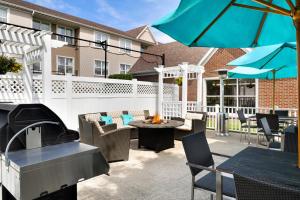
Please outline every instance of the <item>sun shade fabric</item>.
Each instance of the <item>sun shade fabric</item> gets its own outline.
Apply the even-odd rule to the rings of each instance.
[[[244,79],[261,79],[272,80],[273,78],[273,74],[272,69],[260,69],[248,67],[237,67],[233,69],[228,71],[228,76],[229,78]],[[275,72],[275,79],[290,78],[295,78],[297,77],[296,70],[295,73],[291,73],[287,70],[284,70],[287,68],[285,68],[281,70],[285,72],[286,73],[281,73],[281,71]]]
[[[181,1],[177,9],[153,24],[154,27],[170,36],[174,39],[188,46],[216,47],[223,48],[240,48],[270,45],[287,42],[296,42],[296,34],[294,25],[291,17],[278,15],[279,14],[268,13],[264,22],[264,13],[262,12],[245,8],[234,6],[233,3],[264,8],[266,7],[251,0],[238,0],[234,1],[230,0],[181,0]],[[285,0],[273,0],[272,3],[284,8],[289,9],[289,7]],[[260,25],[263,24],[261,31],[260,29]],[[218,18],[221,13],[225,13],[221,16]],[[196,38],[202,35],[200,39]],[[295,4],[295,0],[291,1]],[[215,23],[212,22],[216,19]]]

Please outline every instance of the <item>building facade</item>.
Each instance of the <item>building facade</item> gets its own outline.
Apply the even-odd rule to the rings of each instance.
[[[143,51],[149,47],[158,44],[147,26],[140,27],[126,32],[110,27],[80,18],[53,10],[27,2],[18,0],[0,0],[0,21],[41,30],[46,30],[63,35],[97,42],[101,42],[107,40],[109,45],[111,45],[132,50]],[[100,45],[88,42],[81,41],[66,37],[57,36],[53,35],[52,39],[63,41],[68,44],[61,48],[52,49],[52,68],[53,74],[61,74],[72,73],[73,75],[91,77],[103,77],[105,73],[104,66],[105,66],[104,55],[104,51]],[[107,74],[127,73],[141,55],[136,52],[109,47],[107,61]],[[30,63],[31,67],[34,72],[40,72],[42,68],[39,63]]]
[[[188,80],[188,101],[197,101],[197,91],[202,91],[201,97],[202,95],[201,104],[204,106],[215,106],[216,104],[220,104],[220,80],[218,76],[217,70],[226,68],[227,69],[232,69],[225,64],[245,54],[247,50],[243,49],[223,49],[213,48],[209,49],[200,47],[196,48],[188,48],[176,42],[175,43],[165,44],[151,47],[146,51],[153,53],[165,53],[166,57],[166,62],[165,67],[177,66],[183,62],[187,62],[190,64],[203,66],[205,70],[202,81],[202,90],[197,90],[197,80]],[[252,107],[271,108],[272,102],[272,81],[268,80],[240,79],[228,79],[224,81],[224,105],[230,107]],[[297,88],[296,79],[284,79],[280,80],[276,80],[276,93],[275,106],[281,108],[297,108]],[[157,82],[158,75],[155,71],[154,68],[161,64],[160,60],[155,59],[145,55],[138,60],[131,70],[131,71],[138,80],[141,80]],[[174,78],[168,81],[175,83]]]

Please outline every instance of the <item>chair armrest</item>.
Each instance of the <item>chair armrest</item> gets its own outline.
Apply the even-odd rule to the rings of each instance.
[[[203,166],[191,163],[188,162],[185,164],[191,167],[199,169],[208,171],[212,172],[216,172],[216,169]]]
[[[101,126],[103,130],[105,133],[110,131],[118,129],[117,128],[117,124],[113,123],[114,124],[105,125]]]
[[[203,120],[196,119],[192,119],[192,132],[195,133],[202,132],[202,130],[205,134],[206,130],[205,132],[206,128],[206,122]]]
[[[222,157],[228,158],[232,158],[232,156],[221,154],[212,152],[212,155]]]

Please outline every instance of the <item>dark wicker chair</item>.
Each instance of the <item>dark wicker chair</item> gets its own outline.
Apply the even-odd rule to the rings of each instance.
[[[185,153],[187,160],[187,165],[189,166],[192,176],[191,200],[195,199],[194,198],[194,189],[202,189],[211,192],[211,199],[213,199],[213,195],[216,191],[216,177],[213,157],[208,144],[204,132],[193,134],[183,137],[182,141]],[[235,197],[235,190],[233,178],[223,177],[223,195],[231,197]],[[196,175],[197,175],[204,170],[209,172],[208,174],[196,180]],[[218,154],[218,156],[224,156],[219,154]]]
[[[247,131],[249,131],[248,129],[250,126],[250,130],[252,128],[257,128],[257,125],[251,125],[249,126],[247,122],[248,118],[245,117],[243,110],[238,110],[237,112],[239,120],[241,124],[241,128],[243,129],[247,129]],[[247,134],[243,132],[240,132],[240,143],[242,140],[244,134],[244,136],[246,141]]]
[[[300,195],[299,191],[296,191],[290,188],[279,187],[268,183],[252,179],[253,178],[243,176],[236,174],[234,174],[234,179],[236,190],[236,195],[238,200],[298,200],[300,199]]]
[[[196,133],[203,132],[205,135],[206,133],[206,129],[207,117],[207,113],[205,112],[188,112],[191,113],[201,114],[203,115],[202,120],[196,119],[192,119],[192,123],[191,130],[184,130],[176,128],[175,128],[174,132],[174,136],[175,140],[177,140],[181,141],[184,136]],[[174,120],[183,121],[184,123],[185,119],[181,118],[171,118]]]
[[[261,123],[264,134],[267,140],[267,144],[268,148],[273,149],[277,149],[275,150],[281,149],[281,143],[276,141],[275,142],[275,137],[281,137],[280,132],[276,131],[272,131],[269,125],[269,123],[266,117],[265,117],[261,119],[260,118],[260,123]]]
[[[110,162],[125,160],[125,162],[129,157],[130,139],[130,128],[117,129],[117,125],[115,124],[101,126],[104,132],[105,133],[100,133],[97,127],[94,122],[90,122],[85,119],[85,115],[79,115],[79,123],[80,141],[87,144],[93,145],[99,147],[103,155],[109,163]]]
[[[298,128],[296,126],[292,125],[284,129],[284,150],[285,152],[298,153]]]

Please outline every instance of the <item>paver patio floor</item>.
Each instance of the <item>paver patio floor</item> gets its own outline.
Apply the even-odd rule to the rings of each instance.
[[[175,143],[175,148],[163,151],[158,154],[152,151],[140,149],[137,149],[137,141],[135,140],[131,142],[131,148],[129,157],[129,161],[124,162],[110,163],[111,169],[110,176],[103,175],[78,184],[79,200],[183,200],[190,199],[191,177],[189,169],[185,164],[186,160],[181,142],[177,141]],[[211,151],[229,155],[233,155],[247,147],[247,143],[240,143],[238,134],[232,134],[228,137],[216,137],[212,131],[207,134]],[[198,190],[195,193],[195,199],[209,199],[209,193]],[[214,157],[216,164],[217,165],[225,160],[224,158]]]

